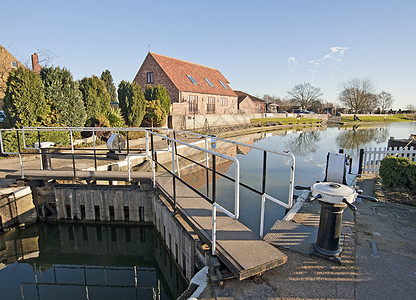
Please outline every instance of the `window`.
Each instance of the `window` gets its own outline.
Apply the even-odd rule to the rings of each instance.
[[[228,89],[228,87],[221,81],[219,81],[220,83],[224,88],[224,89]]]
[[[147,83],[153,83],[153,72],[148,72],[147,75]]]
[[[85,205],[80,205],[81,220],[85,220]]]
[[[221,98],[221,105],[223,106],[227,106],[228,104],[228,98]]]
[[[124,214],[124,219],[125,221],[129,221],[130,220],[129,207],[130,206],[123,206]]]
[[[187,75],[188,79],[195,85],[199,85],[198,84],[195,80],[191,75]]]
[[[211,87],[215,87],[214,86],[210,81],[209,79],[205,78],[205,80]]]
[[[115,215],[114,206],[109,206],[109,210],[110,220],[111,221],[115,220]]]
[[[198,113],[198,96],[189,95],[189,101],[188,99],[189,107],[189,112],[192,113]]]
[[[100,207],[98,205],[94,205],[95,219],[97,221],[101,220],[100,219]]]
[[[215,98],[213,97],[208,97],[207,100],[207,111],[208,113],[212,113],[215,112]]]
[[[257,112],[259,113],[263,112],[261,104],[258,104],[257,107]]]
[[[65,205],[66,209],[67,219],[71,219],[71,209],[70,205]]]
[[[17,68],[18,66],[18,65],[17,61],[12,61],[11,64],[12,69],[13,68]]]

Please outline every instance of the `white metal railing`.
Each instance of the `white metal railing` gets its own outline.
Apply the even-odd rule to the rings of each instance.
[[[84,127],[39,127],[40,128],[4,129],[0,129],[0,143],[2,153],[19,155],[21,175],[24,179],[24,173],[22,160],[22,156],[19,143],[19,152],[6,152],[3,144],[2,133],[6,131],[17,131],[17,138],[21,134],[23,141],[23,149],[42,151],[42,144],[39,137],[39,148],[33,147],[27,144],[26,134],[29,132],[37,132],[38,136],[39,132],[52,131],[65,131],[69,133],[71,148],[69,149],[73,159],[74,177],[76,177],[75,168],[75,151],[81,151],[74,148],[74,132],[80,132],[87,131],[92,133],[92,139],[94,155],[95,170],[97,170],[97,164],[95,154],[97,149],[96,140],[98,132],[141,132],[145,132],[145,154],[141,153],[133,153],[128,151],[129,140],[127,137],[127,153],[126,157],[128,169],[128,180],[131,181],[131,158],[137,156],[147,156],[151,161],[153,183],[155,188],[156,179],[154,152],[150,148],[150,135],[167,140],[168,144],[167,151],[171,152],[172,164],[172,174],[177,174],[180,179],[179,166],[179,157],[184,157],[176,152],[176,144],[182,145],[205,153],[205,168],[209,171],[209,163],[210,157],[217,156],[232,161],[235,165],[234,178],[229,177],[219,173],[217,174],[234,181],[234,214],[213,200],[212,207],[212,243],[213,253],[215,253],[216,235],[216,210],[219,209],[232,218],[239,219],[239,210],[240,186],[247,188],[261,196],[260,236],[263,236],[264,227],[265,201],[267,199],[289,210],[293,205],[294,174],[295,170],[295,157],[290,152],[273,150],[257,146],[196,133],[173,129],[165,128],[128,128]],[[218,141],[231,145],[242,146],[261,151],[264,153],[263,160],[263,185],[261,191],[255,189],[240,181],[240,163],[237,158],[228,156],[208,149],[212,138]],[[290,170],[288,186],[289,191],[287,203],[277,199],[266,193],[266,153],[287,157],[290,161],[289,166]],[[176,139],[175,134],[197,137],[204,140],[204,148]],[[166,132],[166,135],[154,131]],[[174,138],[170,137],[171,133],[174,133]]]
[[[232,161],[235,165],[234,172],[234,214],[227,209],[221,205],[216,202],[215,195],[215,158],[213,162],[213,181],[214,187],[212,203],[212,224],[211,247],[212,254],[216,256],[216,226],[217,208],[224,212],[228,216],[234,219],[239,219],[239,201],[240,195],[239,191],[240,185],[240,164],[238,159],[230,156],[215,152],[211,150],[202,148],[170,137],[169,136],[160,134],[150,130],[145,133],[164,138],[169,141],[170,141],[171,145],[172,161],[171,159],[172,167],[172,174],[175,178],[175,165],[176,161],[177,161],[175,157],[176,153],[174,143],[177,144],[186,145],[186,146],[199,151],[204,152],[208,155],[210,154],[214,157],[221,157],[221,158]],[[153,181],[156,182],[155,173],[155,164],[154,151],[152,150],[150,155],[148,156],[152,163]],[[175,180],[173,183],[174,194],[175,192]]]
[[[273,197],[265,192],[265,185],[263,189],[261,196],[261,205],[260,228],[260,236],[263,237],[264,225],[265,204],[265,200],[267,199],[289,210],[293,205],[294,176],[295,176],[295,156],[288,151],[280,151],[268,149],[262,147],[256,146],[234,141],[219,138],[215,137],[215,140],[236,145],[247,147],[269,153],[286,157],[290,159],[290,166],[289,185],[288,202],[286,203]],[[205,138],[206,146],[207,149],[207,139],[212,137],[212,136],[172,129],[169,129],[176,132],[200,137]],[[263,173],[263,179],[265,180],[264,175]],[[245,185],[240,183],[243,187]]]
[[[408,148],[408,147],[404,148],[400,147],[389,148],[383,147],[385,148],[375,148],[363,149],[360,155],[362,156],[361,171],[363,173],[378,173],[380,166],[382,160],[388,155],[390,155],[407,158],[415,162],[416,160],[416,149],[413,147]]]

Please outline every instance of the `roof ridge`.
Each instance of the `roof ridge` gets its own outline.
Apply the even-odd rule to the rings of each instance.
[[[168,56],[152,52],[148,52],[152,55],[160,56],[168,58],[174,60],[180,61],[186,63],[195,65],[210,69],[217,71],[220,71],[216,68],[210,67],[200,64],[187,61],[181,59],[175,58]]]

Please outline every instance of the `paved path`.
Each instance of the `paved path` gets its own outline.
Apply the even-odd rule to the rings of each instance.
[[[356,214],[346,208],[343,217],[343,226],[342,231],[345,236],[341,265],[333,263],[325,259],[311,255],[307,255],[284,249],[280,250],[288,256],[287,264],[266,272],[257,280],[250,279],[240,282],[233,280],[226,281],[222,289],[213,284],[207,288],[199,299],[377,299],[416,299],[416,207],[402,205],[383,202],[376,203],[365,201],[360,203],[355,203],[358,209]],[[295,222],[309,226],[318,227],[320,207],[317,201],[305,204],[294,218]],[[374,178],[365,178],[359,184],[367,195],[374,193]],[[372,247],[375,241],[376,256]]]

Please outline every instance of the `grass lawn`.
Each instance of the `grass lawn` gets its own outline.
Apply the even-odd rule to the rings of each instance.
[[[249,121],[253,124],[258,124],[262,126],[269,125],[280,125],[299,124],[312,124],[321,123],[322,121],[321,119],[305,118],[299,118],[301,119],[295,118],[254,118],[256,119],[252,119]]]
[[[387,116],[388,117],[373,115],[363,116],[359,116],[360,121],[355,121],[354,122],[353,117],[343,117],[341,118],[341,122],[353,122],[357,123],[364,122],[394,122],[411,121],[411,119],[405,117],[401,114],[395,114],[397,115]]]

